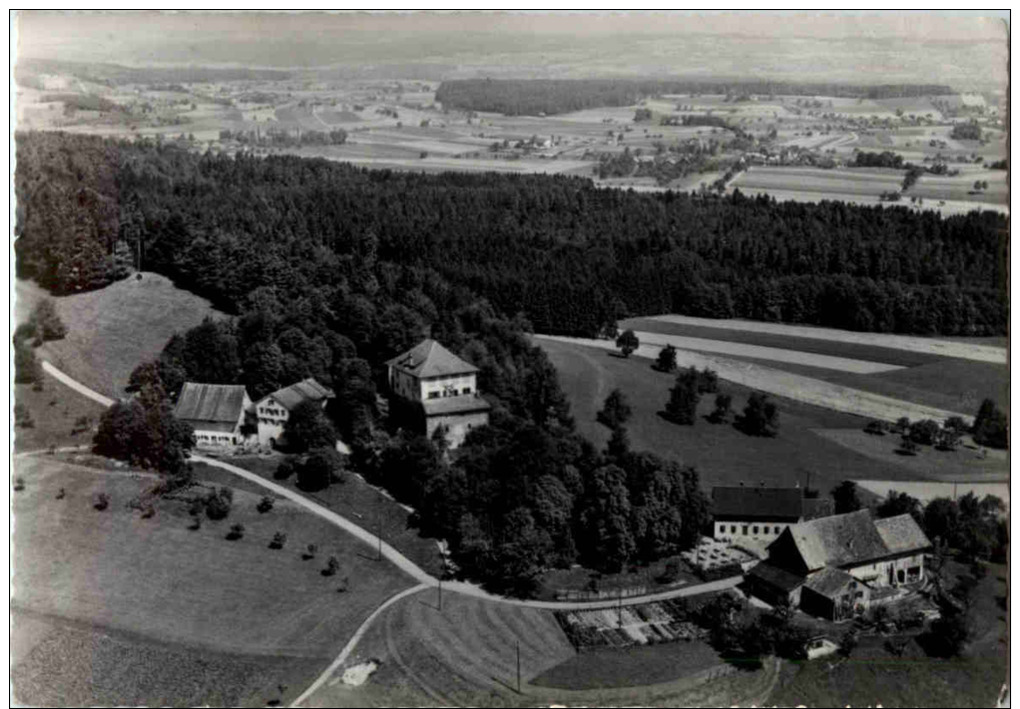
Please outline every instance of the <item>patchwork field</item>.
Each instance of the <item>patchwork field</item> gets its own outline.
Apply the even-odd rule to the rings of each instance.
[[[661,315],[644,319],[679,325],[697,326],[720,330],[777,335],[851,344],[856,344],[928,354],[1005,364],[1007,360],[1005,343],[994,338],[992,344],[985,345],[974,341],[945,340],[916,336],[875,333],[864,333],[813,326],[738,320],[720,320],[677,315]]]
[[[265,515],[254,510],[260,496],[236,489],[230,517],[192,531],[186,503],[163,498],[156,503],[155,514],[147,520],[127,505],[155,483],[153,476],[99,471],[42,457],[17,459],[17,474],[25,480],[25,490],[13,493],[13,648],[12,683],[19,703],[60,705],[127,704],[261,704],[294,698],[330,662],[362,619],[389,595],[412,584],[391,566],[360,557],[357,543],[327,523],[282,499]],[[320,574],[329,554],[338,556],[342,568],[334,580]],[[284,550],[272,551],[266,545],[277,530],[288,535]],[[244,524],[242,540],[224,540],[229,525]],[[319,544],[318,556],[308,562],[299,553],[309,542]],[[92,507],[100,491],[110,496],[109,508],[100,512]],[[339,595],[338,584],[349,578],[349,591]],[[65,673],[65,662],[78,668]]]
[[[37,353],[71,376],[102,394],[116,398],[122,394],[131,372],[141,362],[155,358],[175,332],[181,332],[197,325],[207,316],[221,316],[206,300],[175,287],[169,279],[154,273],[144,272],[141,280],[132,277],[114,283],[100,290],[60,297],[52,297],[59,315],[69,330],[65,339],[45,343]],[[19,280],[15,284],[15,321],[25,321],[36,302],[49,294],[32,282]]]

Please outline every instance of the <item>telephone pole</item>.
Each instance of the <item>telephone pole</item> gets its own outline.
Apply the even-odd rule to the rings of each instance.
[[[517,691],[519,695],[521,692],[521,680],[520,657],[520,644],[518,639],[516,642],[517,676]]]

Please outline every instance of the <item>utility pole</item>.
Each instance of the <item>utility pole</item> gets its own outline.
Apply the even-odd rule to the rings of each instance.
[[[516,643],[517,675],[517,691],[519,695],[521,692],[521,681],[520,658],[520,644],[518,639]]]

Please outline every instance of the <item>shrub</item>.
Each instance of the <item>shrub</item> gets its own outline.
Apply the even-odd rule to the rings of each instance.
[[[332,576],[336,574],[339,570],[340,566],[339,561],[336,556],[330,556],[328,560],[327,566],[322,572],[322,576]]]
[[[213,520],[220,520],[226,518],[230,511],[232,503],[232,491],[228,488],[220,488],[220,491],[210,491],[206,498],[204,504],[206,515]]]
[[[673,346],[668,344],[660,351],[654,366],[657,370],[668,373],[674,371],[677,367],[677,349]]]
[[[779,424],[779,409],[769,398],[767,394],[754,392],[749,397],[741,418],[739,422],[740,428],[746,433],[753,436],[774,437],[778,434]]]
[[[271,510],[274,506],[274,502],[272,498],[268,496],[263,496],[259,502],[256,508],[259,513],[265,513]]]
[[[155,514],[156,511],[153,505],[146,506],[141,515],[141,518],[146,519],[152,518]]]
[[[202,518],[198,516],[195,516],[192,521],[188,528],[190,530],[194,531],[200,529],[202,524]]]
[[[669,420],[682,425],[694,425],[700,395],[698,387],[699,375],[693,367],[679,371],[677,375],[674,386],[670,389],[669,398],[665,407],[664,416]]]
[[[708,393],[718,393],[718,374],[713,370],[705,368],[698,375],[698,390],[699,394]]]
[[[316,555],[318,550],[318,546],[313,543],[307,544],[306,551],[302,555],[303,560],[309,560],[314,559]]]
[[[938,423],[930,418],[910,424],[908,435],[913,442],[923,445],[933,445],[941,429]]]
[[[616,345],[621,351],[624,357],[628,357],[633,352],[640,346],[639,340],[632,329],[628,329],[621,334],[616,340]]]
[[[102,511],[106,509],[109,505],[110,500],[108,495],[105,493],[99,493],[96,497],[95,501],[93,505],[96,510]]]
[[[287,539],[287,535],[282,532],[276,532],[273,537],[268,548],[278,550],[283,548],[285,544]]]
[[[334,482],[343,482],[343,459],[335,449],[326,447],[313,450],[304,462],[299,465],[297,471],[297,486],[306,491],[316,491],[324,489]]]
[[[884,436],[888,427],[885,422],[878,420],[870,420],[863,430],[872,435]]]
[[[612,429],[625,424],[632,414],[632,410],[627,399],[619,388],[612,390],[605,400],[603,408],[597,414],[597,420],[604,425]]]
[[[23,478],[17,477],[14,481],[13,487],[14,491],[21,491],[25,489],[25,484]]]
[[[916,456],[919,450],[918,444],[909,435],[904,435],[901,439],[901,443],[896,452],[902,455]]]
[[[732,396],[727,394],[717,394],[715,401],[715,407],[708,419],[713,423],[722,423],[728,420],[731,414]]]
[[[66,494],[65,490],[62,486],[58,491],[55,497],[55,499],[56,499],[60,500],[65,498]]]
[[[244,535],[245,529],[244,525],[237,523],[232,525],[228,533],[225,538],[232,541],[241,539]]]
[[[274,473],[274,478],[278,480],[285,480],[291,477],[295,471],[294,463],[289,459],[285,459],[279,463]]]

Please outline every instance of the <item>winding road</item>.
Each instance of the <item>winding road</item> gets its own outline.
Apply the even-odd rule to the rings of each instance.
[[[384,557],[415,580],[416,585],[388,599],[366,618],[339,655],[330,666],[291,706],[301,703],[324,684],[335,671],[341,667],[371,624],[386,608],[409,595],[431,588],[442,586],[443,591],[461,594],[494,602],[545,610],[583,610],[627,606],[733,588],[741,582],[741,575],[706,583],[680,587],[654,594],[602,601],[572,602],[539,601],[504,597],[490,593],[475,584],[461,581],[441,581],[429,574],[395,548],[345,517],[297,492],[242,468],[207,456],[192,454],[189,459],[224,470],[264,488],[322,518],[381,552]],[[47,361],[42,361],[42,367],[46,373],[86,397],[108,408],[115,402],[75,380]]]

